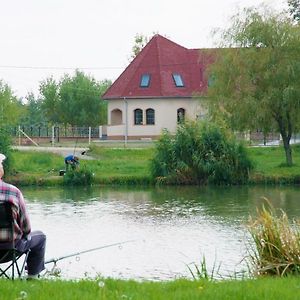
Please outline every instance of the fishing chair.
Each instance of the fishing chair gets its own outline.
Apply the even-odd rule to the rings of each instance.
[[[27,258],[30,251],[23,252],[19,252],[15,247],[15,242],[13,241],[5,244],[5,248],[3,249],[0,248],[0,278],[3,277],[14,280],[16,276],[19,278],[22,276]],[[4,201],[0,201],[0,228],[6,229],[10,232],[10,236],[13,237],[14,229],[14,223],[12,211],[12,206],[10,202]],[[24,260],[21,259],[23,256]]]

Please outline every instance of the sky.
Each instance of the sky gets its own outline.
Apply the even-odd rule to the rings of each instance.
[[[100,81],[106,79],[115,80],[128,65],[136,34],[142,34],[148,36],[158,33],[187,48],[210,48],[216,46],[216,41],[212,37],[212,31],[217,28],[224,28],[228,26],[230,17],[240,8],[255,6],[265,3],[278,10],[286,9],[286,0],[188,0],[182,1],[174,0],[45,0],[0,0],[0,79],[11,87],[17,97],[24,97],[31,91],[37,96],[40,82],[51,76],[58,81],[65,73],[73,75],[76,68]]]

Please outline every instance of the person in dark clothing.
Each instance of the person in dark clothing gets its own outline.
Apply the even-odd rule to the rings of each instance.
[[[10,233],[4,228],[0,229],[0,249],[6,249],[7,245],[11,243],[12,239],[14,239],[16,249],[21,252],[26,252],[29,248],[30,250],[27,260],[28,279],[37,278],[41,272],[45,269],[44,256],[45,258],[46,237],[44,233],[40,231],[31,231],[31,226],[22,192],[16,187],[3,181],[2,178],[4,175],[4,169],[2,163],[2,161],[6,159],[5,155],[0,154],[0,201],[7,201],[11,203],[13,209],[15,221],[14,235],[12,238]]]
[[[73,155],[69,155],[65,157],[65,161],[66,171],[70,170],[69,169],[69,166],[71,166],[71,169],[74,170],[79,166],[79,158],[77,156]]]

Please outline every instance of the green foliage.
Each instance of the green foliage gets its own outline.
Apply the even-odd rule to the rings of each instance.
[[[69,124],[73,126],[96,126],[107,123],[107,103],[101,99],[101,97],[112,82],[106,80],[98,82],[93,78],[77,70],[74,76],[64,75],[58,84],[54,79],[49,78],[41,83],[40,87],[40,91],[42,103],[42,108],[49,120],[53,123],[58,123]]]
[[[48,119],[50,121],[54,124],[60,122],[60,118],[61,112],[59,105],[59,86],[56,82],[52,77],[50,77],[40,83],[39,91],[40,93],[42,103],[41,106],[44,113]]]
[[[141,52],[144,47],[148,42],[150,38],[142,34],[136,34],[134,40],[134,46],[133,44],[132,50],[131,59],[133,59]]]
[[[274,208],[270,207],[267,210],[264,206],[261,211],[258,211],[258,215],[255,219],[250,218],[249,231],[254,242],[255,248],[250,247],[249,252],[249,256],[250,262],[253,268],[253,271],[256,276],[271,275],[283,276],[294,275],[300,275],[300,222],[293,221],[291,224],[285,212],[281,212],[281,214],[278,218],[275,213]]]
[[[195,263],[193,264],[194,268],[194,271],[189,265],[188,268],[194,280],[203,281],[210,281],[214,280],[215,272],[216,271],[218,272],[219,270],[215,270],[215,265],[213,268],[211,272],[209,272],[207,266],[205,257],[204,255],[201,261],[199,266]]]
[[[182,184],[202,184],[206,183],[221,184],[236,184],[245,182],[248,178],[249,170],[253,167],[243,146],[237,142],[214,124],[193,122],[195,123],[186,123],[179,126],[174,139],[167,131],[163,134],[157,145],[153,160],[151,166],[151,172],[156,181],[161,183]]]
[[[23,105],[24,109],[24,112],[20,119],[20,124],[27,126],[29,126],[34,125],[32,126],[42,125],[47,123],[47,118],[42,108],[42,103],[41,99],[36,99],[33,93],[29,93],[26,97],[27,102]]]
[[[13,163],[13,158],[11,154],[11,140],[9,135],[5,130],[0,128],[0,153],[4,154],[6,157],[6,158],[3,163],[4,171],[5,169],[5,174],[9,174],[11,171]]]
[[[64,184],[67,185],[72,185],[76,186],[81,185],[91,185],[93,181],[93,176],[94,176],[91,170],[84,166],[79,168],[73,169],[68,170],[65,174],[63,178]]]
[[[0,79],[0,126],[3,127],[3,126],[16,125],[18,122],[19,118],[22,113],[22,105],[17,99],[10,87],[2,81]]]
[[[278,131],[282,136],[286,157],[287,164],[292,165],[292,156],[290,146],[291,135],[298,132],[300,121],[300,84],[299,80],[300,72],[300,41],[299,26],[295,26],[289,17],[283,14],[277,14],[269,10],[247,9],[240,14],[234,15],[231,27],[223,32],[223,44],[226,48],[219,51],[215,58],[215,63],[211,66],[208,76],[214,76],[215,80],[213,85],[208,88],[208,104],[210,112],[214,119],[223,119],[232,128],[240,131],[261,128],[265,134],[273,130]]]

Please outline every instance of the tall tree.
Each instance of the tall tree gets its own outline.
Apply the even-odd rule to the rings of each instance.
[[[59,92],[60,100],[60,110],[63,112],[61,121],[65,124],[84,126],[96,126],[100,124],[106,124],[107,120],[106,116],[107,104],[100,98],[105,91],[110,86],[111,82],[106,80],[98,82],[93,78],[84,74],[84,73],[77,70],[73,77],[66,75],[61,79]]]
[[[295,21],[300,22],[300,0],[288,0],[289,12],[292,17]]]
[[[77,70],[74,76],[64,75],[58,83],[52,78],[49,78],[42,82],[40,86],[40,90],[42,102],[42,108],[49,120],[53,123],[62,123],[66,125],[69,124],[73,126],[95,126],[107,123],[107,103],[100,98],[111,84],[111,81],[105,80],[98,82],[93,78]]]
[[[12,90],[11,89],[7,84],[0,80],[0,127],[5,126],[16,125],[22,112],[22,106],[15,95],[14,95]]]
[[[53,124],[58,123],[61,121],[61,113],[59,103],[60,102],[59,95],[59,87],[56,81],[51,77],[50,77],[40,83],[39,91],[40,93],[40,97],[42,102],[41,107],[48,120],[53,123]]]
[[[20,120],[20,123],[24,125],[41,125],[47,123],[47,119],[43,112],[42,107],[42,102],[40,99],[36,98],[35,97],[33,93],[28,93],[26,97],[26,102],[24,105],[25,110],[23,115]]]
[[[282,136],[287,165],[292,165],[292,153],[290,142],[293,133],[296,133],[299,128],[300,110],[300,40],[299,27],[293,25],[293,21],[285,15],[275,13],[266,9],[262,10],[255,9],[245,9],[242,14],[234,16],[231,27],[223,33],[223,44],[228,48],[220,50],[209,72],[215,79],[208,91],[210,110],[213,116],[221,116],[233,128],[239,130],[255,128],[263,128],[266,133],[275,126]]]

